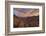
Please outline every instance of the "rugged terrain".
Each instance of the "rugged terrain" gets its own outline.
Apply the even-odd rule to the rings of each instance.
[[[14,20],[14,27],[38,27],[39,25],[39,16],[35,16],[29,17],[19,17],[15,16],[12,18],[14,18],[13,22]]]

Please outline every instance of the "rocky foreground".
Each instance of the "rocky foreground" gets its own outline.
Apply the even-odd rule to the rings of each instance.
[[[14,21],[13,25],[14,23],[14,28],[19,27],[38,27],[39,25],[39,16],[35,16],[29,17],[21,17],[13,16],[14,20],[12,21]]]

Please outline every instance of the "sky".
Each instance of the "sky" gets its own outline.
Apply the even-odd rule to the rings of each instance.
[[[39,9],[35,9],[25,8],[14,8],[13,10],[13,14],[19,17],[23,17],[32,16],[37,16],[39,13]]]

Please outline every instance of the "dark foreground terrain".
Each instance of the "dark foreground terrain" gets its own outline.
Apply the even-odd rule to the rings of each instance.
[[[29,17],[21,17],[13,16],[14,20],[12,21],[14,21],[13,25],[14,23],[14,28],[19,27],[38,27],[39,25],[39,16],[35,16]]]

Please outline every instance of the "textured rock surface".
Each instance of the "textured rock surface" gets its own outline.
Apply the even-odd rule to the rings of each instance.
[[[14,27],[38,27],[39,25],[39,16],[35,16],[29,17],[20,17],[14,16]]]

